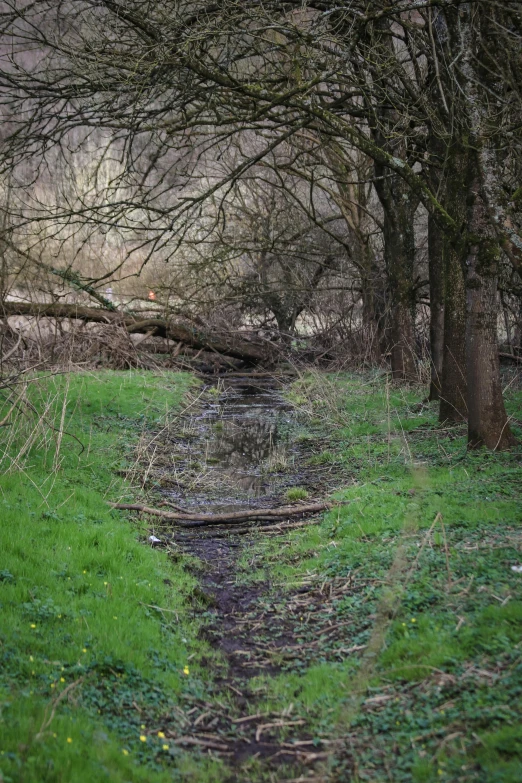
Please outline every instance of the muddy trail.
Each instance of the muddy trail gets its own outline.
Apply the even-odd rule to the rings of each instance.
[[[275,544],[282,554],[289,548],[288,531],[321,522],[320,515],[274,521],[183,529],[161,525],[151,530],[174,557],[183,559],[200,584],[191,595],[194,614],[203,621],[201,635],[217,654],[206,662],[213,675],[213,699],[205,701],[195,699],[188,712],[182,737],[166,724],[165,733],[187,749],[192,746],[224,758],[232,770],[232,781],[258,780],[327,780],[317,771],[334,750],[335,742],[310,731],[308,715],[297,714],[290,693],[286,707],[277,713],[267,709],[263,680],[285,671],[302,671],[316,661],[339,660],[363,647],[346,641],[337,609],[340,600],[355,589],[351,576],[324,581],[323,575],[310,572],[295,586],[274,584],[264,548]],[[308,439],[298,437],[299,423],[274,380],[228,379],[208,388],[193,415],[155,439],[148,481],[153,487],[154,503],[186,512],[217,513],[280,507],[289,503],[297,487],[306,504],[325,497],[338,485],[339,477],[331,466],[312,464]],[[322,446],[314,440],[314,450]]]

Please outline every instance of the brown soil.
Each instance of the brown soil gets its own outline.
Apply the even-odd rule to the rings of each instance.
[[[207,662],[213,674],[212,701],[203,701],[190,697],[183,736],[169,730],[168,719],[162,729],[167,737],[184,748],[196,747],[224,758],[233,771],[231,781],[250,781],[249,770],[257,761],[272,781],[321,780],[326,778],[310,776],[318,763],[330,756],[335,744],[312,736],[306,715],[296,713],[291,701],[283,712],[267,713],[262,689],[254,678],[259,675],[272,676],[303,664],[303,648],[307,664],[319,657],[335,659],[346,651],[333,603],[355,587],[348,578],[326,586],[318,577],[291,593],[285,590],[282,605],[268,575],[264,581],[251,581],[243,555],[252,550],[252,567],[256,567],[254,546],[262,536],[277,536],[283,547],[287,529],[320,522],[319,517],[299,521],[277,520],[275,524],[246,525],[242,528],[213,525],[211,529],[171,529],[160,533],[163,542],[173,542],[178,555],[189,554],[190,569],[200,581],[192,597],[194,611],[203,621],[201,636],[219,655],[222,665],[213,658]],[[246,507],[273,507],[281,504],[285,487],[306,484],[316,500],[324,482],[324,468],[308,472],[304,462],[310,454],[287,439],[284,443],[287,455],[291,451],[291,468],[267,475],[260,467],[274,449],[280,449],[279,420],[289,421],[290,412],[271,387],[245,386],[239,392],[235,386],[218,413],[208,404],[182,435],[166,431],[162,444],[155,435],[156,483],[164,487],[161,498],[189,510],[232,510]],[[204,479],[189,494],[182,483],[169,482],[169,463],[178,456],[189,466],[203,451],[209,456]]]

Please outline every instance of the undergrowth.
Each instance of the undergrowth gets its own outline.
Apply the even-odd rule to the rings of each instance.
[[[313,776],[318,781],[517,783],[522,779],[521,533],[522,451],[467,453],[464,426],[440,427],[434,406],[421,402],[421,390],[393,388],[381,375],[314,375],[300,378],[287,393],[297,410],[297,443],[306,446],[307,464],[337,476],[336,504],[318,524],[253,541],[241,551],[237,580],[271,585],[251,617],[251,637],[263,662],[265,636],[281,633],[282,645],[270,649],[269,672],[249,681],[253,712],[291,716],[313,744],[328,750],[318,760]],[[227,711],[231,704],[211,679],[218,660],[198,636],[198,622],[190,608],[196,580],[178,560],[145,545],[146,529],[110,509],[106,500],[133,499],[146,482],[136,467],[142,430],[158,431],[180,406],[191,382],[186,375],[107,372],[38,380],[27,392],[33,413],[3,430],[0,545],[0,780],[10,783],[117,781],[230,781],[225,764],[209,754],[184,752],[161,730],[167,723],[179,737],[192,702]],[[506,395],[514,430],[521,441],[522,394],[511,383]],[[237,780],[282,781],[254,757]],[[307,488],[293,485],[286,494],[289,500],[304,499]],[[268,469],[284,471],[288,465],[274,462]]]
[[[522,780],[522,575],[512,568],[522,563],[522,449],[500,454],[466,452],[465,427],[440,427],[435,406],[422,403],[419,391],[392,388],[382,376],[338,376],[304,376],[293,385],[287,397],[294,402],[309,444],[316,438],[322,450],[325,430],[329,437],[329,451],[320,450],[309,461],[316,464],[335,462],[354,480],[333,495],[340,504],[330,511],[321,524],[292,532],[287,537],[260,541],[255,552],[244,553],[244,580],[271,579],[274,586],[265,606],[274,621],[284,614],[302,651],[299,657],[280,655],[281,673],[274,677],[259,676],[254,684],[265,708],[277,711],[290,704],[319,738],[341,738],[341,749],[331,756],[323,771],[326,780],[381,781],[480,781],[512,783]],[[521,438],[522,393],[511,388],[506,398],[516,434]],[[299,616],[287,617],[291,598],[299,601]],[[334,592],[344,580],[352,586],[343,594]],[[320,585],[322,602],[318,603],[316,585]],[[343,626],[335,633],[328,633],[328,627]]]
[[[36,378],[29,386],[24,404],[2,433],[3,456],[0,501],[0,780],[29,783],[123,781],[204,780],[213,779],[212,762],[196,763],[153,730],[159,713],[171,710],[184,699],[203,693],[205,686],[191,660],[197,642],[194,622],[187,620],[184,597],[193,587],[193,578],[163,554],[144,545],[145,528],[125,520],[120,512],[111,510],[106,501],[132,496],[136,489],[116,474],[132,467],[135,449],[143,429],[161,426],[179,407],[192,382],[190,376],[172,373],[163,375],[135,372],[98,372]]]

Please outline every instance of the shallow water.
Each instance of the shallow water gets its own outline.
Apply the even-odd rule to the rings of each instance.
[[[235,506],[270,504],[277,489],[276,467],[291,464],[294,456],[287,429],[292,422],[291,409],[279,392],[275,382],[252,383],[246,379],[234,378],[220,383],[213,393],[214,399],[207,403],[201,413],[192,419],[188,428],[189,437],[186,447],[186,465],[200,463],[200,475],[196,476],[190,491],[167,493],[173,498],[189,507],[209,508],[213,511],[233,510]]]

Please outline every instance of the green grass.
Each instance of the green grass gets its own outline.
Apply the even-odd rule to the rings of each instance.
[[[285,495],[286,499],[290,501],[297,501],[306,499],[308,496],[308,492],[305,488],[301,487],[292,487],[286,490]]]
[[[279,656],[280,673],[253,678],[254,712],[291,710],[292,718],[304,718],[306,737],[341,740],[320,769],[332,781],[415,783],[518,783],[522,778],[522,579],[510,566],[522,563],[522,451],[467,454],[465,427],[439,428],[435,406],[421,404],[423,390],[394,388],[379,374],[306,377],[294,385],[290,395],[297,408],[296,441],[304,444],[309,468],[329,466],[339,485],[334,497],[340,502],[316,525],[250,543],[241,558],[239,580],[274,584],[271,594],[262,596],[260,613],[268,609],[272,631],[282,617],[286,632],[304,652],[296,657]],[[158,428],[179,406],[191,383],[188,375],[105,372],[39,380],[29,398],[48,423],[39,427],[37,414],[4,429],[0,507],[0,779],[8,783],[85,783],[93,781],[223,781],[227,769],[204,754],[183,752],[157,734],[165,716],[179,735],[175,710],[194,699],[227,701],[212,683],[212,665],[197,664],[203,654],[222,671],[198,637],[198,626],[187,599],[196,585],[186,569],[144,545],[145,529],[109,508],[105,500],[133,499],[141,487],[137,476],[133,486],[120,475],[132,466],[142,430]],[[304,583],[321,589],[309,608],[290,614],[289,607]],[[506,401],[521,442],[522,394],[511,386]],[[261,762],[247,774],[249,781],[271,780]],[[350,589],[330,595],[328,588],[350,578]],[[337,634],[323,633],[328,624],[340,624]],[[254,633],[263,641],[263,624]]]
[[[382,377],[342,376],[336,378],[306,377],[294,385],[290,398],[301,412],[301,423],[324,444],[325,433],[330,437],[329,451],[356,482],[334,494],[342,504],[328,513],[321,525],[289,534],[285,548],[277,538],[258,544],[256,563],[279,586],[272,597],[272,610],[283,613],[294,590],[315,575],[319,582],[354,576],[354,588],[342,598],[295,619],[294,634],[303,645],[314,641],[325,622],[344,622],[340,635],[326,636],[307,664],[293,660],[285,662],[280,676],[256,678],[266,709],[281,709],[291,701],[311,731],[324,738],[347,735],[350,739],[328,768],[333,780],[380,781],[480,781],[513,783],[522,779],[522,577],[510,568],[522,562],[522,448],[504,454],[466,453],[465,427],[439,428],[436,406],[420,405],[421,391],[390,388]],[[512,390],[507,397],[508,411],[520,422],[522,393]],[[337,647],[368,646],[347,656],[335,655]],[[323,451],[308,463],[324,464]],[[520,424],[513,427],[522,442]]]
[[[0,485],[0,780],[28,783],[173,780],[174,768],[183,779],[191,779],[191,761],[154,735],[154,721],[160,711],[166,712],[186,694],[203,692],[205,686],[192,662],[188,677],[183,671],[197,645],[195,624],[186,618],[184,597],[193,587],[193,579],[161,553],[141,543],[146,531],[109,508],[106,500],[133,497],[135,491],[113,472],[130,467],[143,427],[157,427],[179,406],[192,381],[188,375],[102,372],[36,379],[27,393],[35,411],[3,429],[3,472]],[[205,763],[199,765],[196,780],[213,779],[212,769]],[[40,415],[45,415],[45,424],[38,425]],[[66,430],[60,442],[59,429]]]

